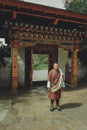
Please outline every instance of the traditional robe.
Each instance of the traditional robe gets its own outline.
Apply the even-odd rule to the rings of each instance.
[[[58,82],[60,75],[60,71],[58,70],[53,69],[51,70],[50,71],[48,75],[48,82],[50,82],[50,90],[51,88],[52,87],[55,85],[56,85],[57,81]],[[53,93],[50,91],[49,90],[48,97],[51,99],[56,100],[61,98],[61,90],[60,88],[57,92]]]

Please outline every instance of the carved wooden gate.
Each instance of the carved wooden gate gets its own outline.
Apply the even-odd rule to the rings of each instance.
[[[27,65],[27,59],[25,59],[26,63],[26,69],[25,71],[27,72],[28,67],[29,69],[29,73],[26,73],[26,74],[25,77],[28,77],[29,80],[25,81],[31,84],[32,80],[31,76],[32,70],[31,72],[31,67],[32,61],[31,63],[32,54],[32,50],[36,50],[40,51],[41,49],[45,53],[49,54],[49,70],[51,67],[52,63],[56,61],[58,59],[58,55],[57,51],[58,48],[62,48],[68,51],[68,50],[72,52],[72,56],[71,79],[71,84],[76,85],[77,83],[77,51],[78,53],[80,43],[84,41],[87,37],[87,18],[85,14],[78,14],[71,12],[54,8],[34,4],[30,3],[26,3],[22,1],[1,0],[0,3],[0,13],[1,19],[0,28],[4,28],[2,29],[7,33],[3,33],[3,37],[7,38],[8,44],[9,46],[12,50],[12,90],[17,90],[18,88],[18,74],[17,67],[18,69],[17,63],[18,49],[21,47],[27,48],[24,50],[26,50],[25,55],[29,55],[29,62]],[[40,50],[37,49],[39,48]],[[50,48],[52,49],[47,49]]]

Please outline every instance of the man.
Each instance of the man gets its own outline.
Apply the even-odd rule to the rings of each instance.
[[[48,92],[48,97],[50,98],[51,108],[50,106],[50,111],[54,111],[54,101],[56,101],[56,110],[57,108],[60,112],[61,111],[61,107],[59,105],[59,101],[61,97],[61,91],[61,87],[65,87],[65,86],[59,86],[60,88],[57,88],[59,89],[54,92],[50,91],[54,88],[52,87],[56,87],[55,86],[59,81],[60,83],[60,85],[62,85],[61,84],[63,80],[62,81],[63,76],[62,78],[63,73],[62,72],[59,68],[58,63],[54,63],[52,71],[51,69],[48,75],[48,80],[47,84]]]

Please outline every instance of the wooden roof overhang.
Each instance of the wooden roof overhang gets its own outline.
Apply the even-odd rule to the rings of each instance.
[[[75,13],[68,11],[67,11],[60,9],[55,8],[41,5],[37,4],[30,3],[24,2],[17,0],[0,0],[0,10],[3,11],[9,12],[13,13],[14,12],[18,14],[21,14],[33,16],[45,18],[52,19],[54,20],[57,19],[60,21],[70,22],[74,23],[85,24],[87,25],[87,15],[85,14]]]
[[[65,28],[71,29],[73,30],[77,28],[79,30],[85,31],[86,28],[87,30],[87,15],[85,14],[75,13],[68,11],[67,11],[60,9],[55,8],[41,5],[37,4],[29,3],[21,1],[15,0],[0,0],[0,10],[1,24],[6,20],[19,21],[23,23],[23,22],[26,23],[40,25],[51,26]],[[68,43],[68,42],[72,43],[75,41],[59,40],[59,42],[64,43]],[[46,40],[45,38],[45,41],[42,40],[43,43],[47,41],[48,42],[50,42],[50,40]],[[23,41],[22,41],[24,46],[25,42]],[[31,43],[32,45],[32,41],[31,39]],[[53,42],[52,39],[51,42]],[[39,44],[38,42],[37,44]],[[40,38],[39,39],[40,41]]]

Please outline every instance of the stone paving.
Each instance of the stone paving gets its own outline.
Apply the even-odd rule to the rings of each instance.
[[[0,97],[0,130],[87,130],[87,87],[85,87],[81,89],[66,89],[62,91],[62,97],[60,103],[62,110],[61,112],[55,109],[53,112],[50,112],[49,107],[50,109],[50,105],[49,100],[47,95],[47,91],[46,87],[42,86],[44,87],[39,87],[29,90],[26,92],[8,96],[8,98],[1,96]]]

